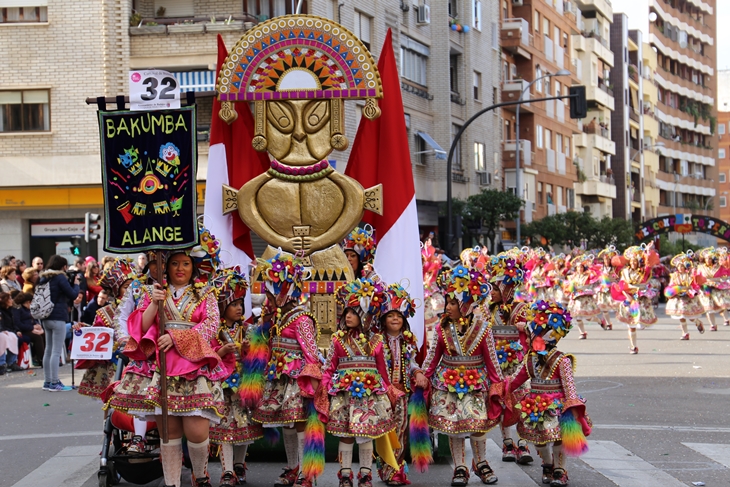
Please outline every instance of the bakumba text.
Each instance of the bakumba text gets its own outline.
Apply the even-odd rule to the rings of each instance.
[[[139,115],[111,118],[106,118],[106,136],[110,139],[121,134],[125,134],[129,137],[133,138],[144,133],[155,135],[158,133],[170,134],[179,130],[188,131],[183,114],[178,114],[176,121],[174,115],[170,114],[165,115],[161,114],[156,116],[149,113],[144,113]]]
[[[130,231],[125,231],[122,240],[122,246],[127,245],[135,245],[158,242],[179,242],[183,241],[182,231],[182,227],[152,227],[138,233],[136,230]]]

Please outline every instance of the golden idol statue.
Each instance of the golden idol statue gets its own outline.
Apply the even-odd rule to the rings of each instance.
[[[291,15],[276,18],[260,24],[247,32],[230,52],[219,74],[217,90],[222,107],[219,116],[230,124],[237,116],[232,102],[254,102],[255,133],[252,144],[256,151],[267,151],[272,159],[269,170],[238,189],[224,187],[223,206],[225,213],[237,210],[245,224],[270,245],[262,258],[272,258],[279,249],[292,253],[303,253],[313,276],[306,291],[310,293],[313,307],[319,322],[334,325],[334,300],[331,295],[339,285],[355,278],[345,255],[338,244],[361,220],[365,209],[381,213],[381,185],[366,190],[355,180],[335,171],[325,158],[334,150],[345,150],[349,144],[344,132],[344,99],[366,99],[363,115],[371,120],[380,114],[376,99],[382,98],[382,87],[376,64],[368,50],[354,34],[328,19],[305,15]]]

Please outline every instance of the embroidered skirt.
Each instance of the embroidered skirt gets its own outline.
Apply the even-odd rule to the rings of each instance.
[[[210,441],[219,444],[224,443],[238,445],[250,444],[254,441],[263,437],[263,427],[252,420],[250,411],[242,407],[240,397],[237,393],[233,393],[230,389],[224,389],[224,403],[223,416],[218,425],[211,425],[210,430]]]
[[[470,433],[486,433],[499,423],[499,418],[489,420],[487,406],[488,390],[474,391],[466,394],[460,399],[456,393],[433,388],[430,401],[429,416],[429,425],[435,430],[447,435],[464,435]]]
[[[330,398],[329,418],[326,427],[327,432],[339,437],[354,437],[377,438],[387,433],[395,428],[396,422],[387,394],[365,394],[361,397],[354,396],[347,389]]]
[[[618,310],[617,317],[621,322],[625,323],[630,327],[634,327],[638,325],[649,326],[653,325],[657,320],[654,310],[654,307],[651,299],[647,297],[640,297],[638,314],[632,316],[628,305],[621,303]]]
[[[590,296],[585,295],[570,300],[569,307],[570,314],[574,318],[591,318],[596,317],[601,313],[594,295]]]
[[[699,298],[705,312],[717,312],[730,308],[730,290],[725,290],[714,288],[708,293],[702,292],[699,294]]]
[[[154,413],[154,407],[147,402],[147,389],[150,384],[152,377],[146,374],[144,369],[136,370],[134,361],[130,363],[125,369],[120,382],[115,388],[112,396],[109,402],[105,405],[104,409],[111,408],[129,413],[135,415],[144,417],[148,414]]]
[[[704,312],[704,308],[698,296],[691,297],[684,295],[686,296],[680,296],[668,299],[665,312],[669,316],[676,318],[694,317],[702,315]]]
[[[275,427],[290,423],[306,421],[307,417],[306,413],[305,400],[302,395],[301,390],[296,379],[290,377],[282,374],[279,379],[267,381],[265,385],[262,400],[258,407],[253,413],[253,419],[267,427]]]
[[[167,377],[167,400],[168,414],[172,416],[199,416],[208,418],[212,423],[219,423],[224,414],[225,407],[223,393],[220,382],[210,380],[202,375],[193,380],[188,380],[181,377]],[[154,408],[154,414],[161,414],[160,398],[161,394],[159,384],[161,375],[156,371],[147,389],[147,403]]]
[[[112,382],[116,369],[114,364],[110,361],[98,361],[98,363],[90,368],[85,370],[83,377],[79,385],[78,393],[96,399],[101,399],[102,394]]]
[[[617,311],[620,303],[612,298],[610,291],[600,292],[596,294],[596,298],[597,304],[599,309],[603,312]]]

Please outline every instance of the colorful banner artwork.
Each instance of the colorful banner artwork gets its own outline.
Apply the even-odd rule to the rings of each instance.
[[[104,249],[109,252],[127,253],[146,250],[186,248],[195,245],[198,240],[196,217],[196,183],[197,161],[196,122],[195,105],[174,110],[138,111],[100,111],[99,116],[105,213],[105,238]]]
[[[672,232],[685,233],[695,232],[704,233],[730,241],[730,224],[716,218],[702,215],[682,214],[670,215],[653,219],[641,224],[635,236],[638,241],[648,241],[654,239],[660,234]]]

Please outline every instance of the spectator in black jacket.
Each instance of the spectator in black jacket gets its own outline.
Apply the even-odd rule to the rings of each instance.
[[[44,342],[44,333],[40,324],[31,316],[30,307],[33,297],[31,293],[20,293],[14,297],[15,306],[13,308],[13,321],[16,329],[23,335],[19,337],[19,343],[27,343],[31,348],[33,365],[41,368],[45,349]]]
[[[14,335],[18,341],[18,345],[19,345],[21,334],[16,327],[13,319],[12,310],[12,300],[9,293],[4,292],[0,292],[0,332],[5,332],[10,335]],[[20,371],[22,370],[17,363],[18,356],[13,353],[8,352],[5,358],[7,363],[7,370],[12,371]]]
[[[41,322],[46,336],[46,347],[43,360],[44,376],[43,390],[52,391],[71,391],[71,387],[65,386],[61,383],[58,376],[59,364],[61,353],[65,353],[64,344],[66,333],[66,325],[69,321],[69,304],[79,297],[80,292],[79,287],[80,274],[76,274],[72,285],[65,274],[68,266],[67,260],[63,257],[58,255],[52,255],[47,264],[47,271],[42,273],[39,285],[49,282],[50,286],[51,301],[55,304],[50,315]]]
[[[89,325],[93,325],[97,310],[101,309],[108,304],[109,295],[107,290],[102,288],[102,289],[97,295],[95,299],[91,301],[84,311],[82,315],[81,321]]]

